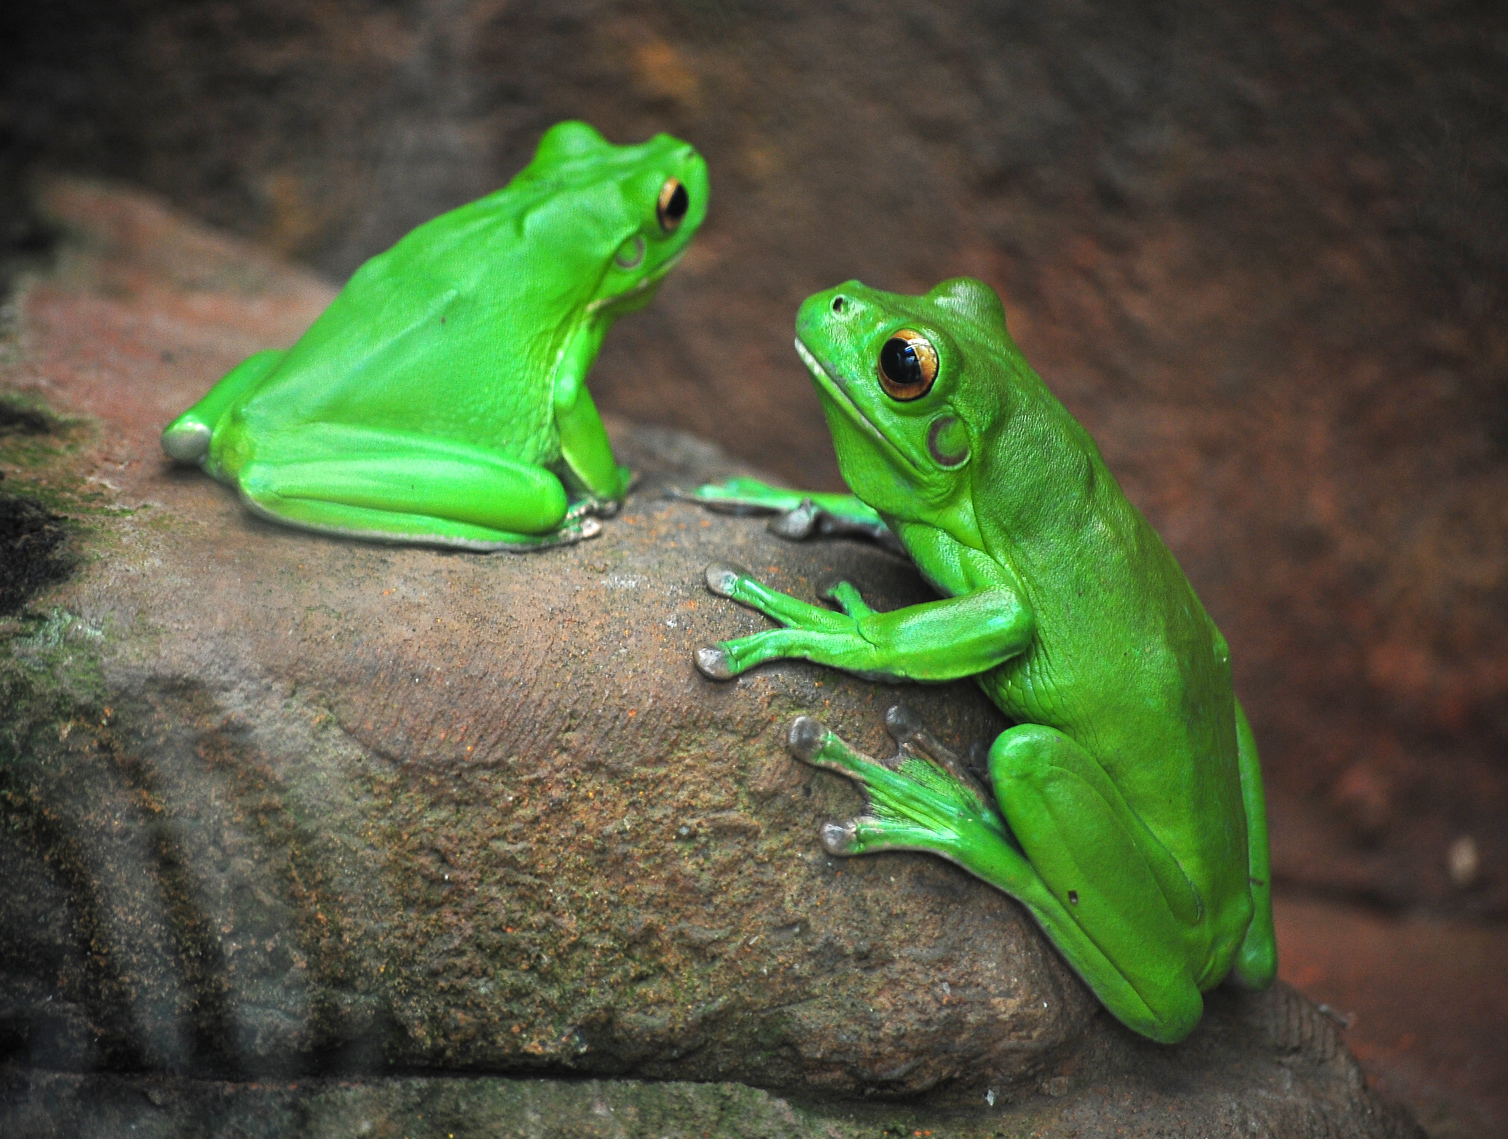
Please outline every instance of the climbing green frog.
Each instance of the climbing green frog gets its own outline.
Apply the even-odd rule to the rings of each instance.
[[[422,225],[362,266],[296,345],[251,356],[164,430],[161,444],[173,460],[199,463],[215,477],[236,486],[249,509],[284,524],[360,538],[488,550],[532,549],[579,540],[601,529],[595,516],[613,513],[627,493],[630,472],[618,465],[584,379],[613,320],[648,303],[706,215],[709,182],[704,160],[690,145],[662,134],[641,145],[613,146],[584,122],[564,122],[546,132],[530,165],[501,190]]]
[[[822,500],[745,481],[700,490],[698,498],[723,505],[802,511],[860,531],[881,522],[945,599],[888,612],[875,612],[846,581],[827,591],[838,612],[771,590],[736,567],[708,567],[709,589],[765,613],[783,626],[700,650],[697,665],[711,678],[729,678],[765,661],[798,657],[878,679],[940,682],[972,676],[1015,725],[995,739],[988,755],[989,792],[908,713],[894,708],[888,718],[900,754],[884,764],[861,755],[813,719],[801,716],[790,729],[789,746],[798,758],[852,778],[866,795],[864,815],[823,829],[823,844],[835,856],[911,849],[941,855],[1022,902],[1072,966],[1118,1019],[1156,1041],[1175,1042],[1191,1032],[1203,1012],[1202,993],[1230,976],[1246,987],[1266,987],[1276,973],[1264,801],[1254,738],[1234,693],[1227,645],[1167,548],[1116,483],[1090,436],[1051,394],[1012,342],[997,294],[979,281],[959,277],[918,298],[885,293],[851,282],[809,298],[799,312],[796,346],[815,382],[852,497]]]

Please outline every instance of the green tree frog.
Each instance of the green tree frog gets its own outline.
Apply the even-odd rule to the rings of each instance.
[[[1268,986],[1276,971],[1264,802],[1254,737],[1234,693],[1228,647],[1169,551],[1112,477],[1093,441],[1030,368],[1008,334],[1002,304],[987,284],[960,277],[913,298],[848,283],[807,299],[798,315],[796,348],[814,379],[851,495],[819,499],[745,480],[696,492],[709,504],[796,512],[788,530],[800,534],[824,517],[832,528],[866,530],[882,523],[944,599],[891,612],[875,612],[846,581],[826,591],[837,611],[776,592],[733,566],[708,567],[708,587],[784,625],[700,650],[696,664],[710,678],[728,678],[774,658],[803,658],[870,678],[938,682],[971,676],[1015,725],[998,736],[987,754],[988,791],[908,713],[894,708],[887,720],[900,752],[886,763],[867,758],[810,717],[796,719],[787,741],[796,757],[854,779],[867,801],[862,816],[823,827],[823,844],[835,856],[908,849],[941,855],[1019,900],[1106,1007],[1128,1027],[1163,1043],[1185,1038],[1203,1014],[1202,993],[1229,976],[1248,988]]]
[[[507,187],[432,220],[364,264],[295,345],[250,356],[164,430],[161,443],[171,459],[198,464],[236,488],[250,510],[287,525],[361,538],[488,550],[539,548],[579,540],[600,530],[596,517],[615,511],[628,489],[629,471],[619,466],[584,380],[614,319],[647,304],[704,219],[708,198],[707,165],[692,146],[663,134],[639,145],[613,146],[585,122],[563,122],[546,132],[531,162]]]

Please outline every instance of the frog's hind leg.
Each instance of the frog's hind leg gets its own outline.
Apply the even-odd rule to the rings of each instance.
[[[996,799],[1040,886],[1033,896],[1019,895],[1071,965],[1117,1018],[1140,1033],[1167,1044],[1184,1038],[1200,1020],[1203,1004],[1198,981],[1202,901],[1178,863],[1128,804],[1096,758],[1065,734],[1047,726],[1024,724],[1001,733],[990,750],[990,772]]]
[[[1247,822],[1249,874],[1253,913],[1233,967],[1232,976],[1244,987],[1263,990],[1270,985],[1277,973],[1277,952],[1271,902],[1270,856],[1262,780],[1254,735],[1241,707],[1237,702],[1236,711],[1239,765],[1243,803]]]
[[[885,724],[898,745],[897,755],[880,762],[856,751],[814,719],[802,715],[792,723],[787,742],[789,750],[802,761],[852,778],[866,799],[866,813],[842,824],[828,823],[822,829],[823,844],[833,855],[856,855],[888,850],[924,850],[964,863],[964,853],[975,847],[1004,847],[1004,854],[1021,858],[999,815],[989,805],[984,791],[955,758],[924,730],[907,709],[899,705],[888,711]]]
[[[898,755],[882,763],[856,752],[816,721],[802,716],[792,725],[788,745],[797,758],[850,777],[866,797],[866,812],[855,819],[823,826],[823,844],[833,855],[856,855],[886,850],[924,851],[942,856],[1025,904],[1064,957],[1112,1013],[1132,1028],[1158,1041],[1171,1042],[1187,1036],[1202,1014],[1202,997],[1187,965],[1183,921],[1173,911],[1133,832],[1135,820],[1096,761],[1061,733],[1051,733],[1080,754],[1043,757],[1057,773],[1041,778],[1031,769],[1044,741],[1029,733],[1052,732],[1030,725],[1003,733],[990,754],[997,799],[1010,804],[1003,819],[966,770],[902,708],[887,715],[887,727],[900,745]],[[1163,851],[1180,880],[1183,874]]]
[[[226,374],[205,396],[170,423],[162,432],[161,444],[165,453],[175,461],[187,463],[202,463],[207,456],[214,430],[224,412],[241,396],[254,388],[272,371],[285,355],[285,350],[269,350],[253,354]]]
[[[280,435],[275,446],[262,446],[238,474],[242,500],[255,512],[295,527],[380,541],[459,547],[482,551],[518,551],[571,543],[596,534],[601,526],[593,517],[568,517],[568,498],[559,478],[547,470],[472,446],[348,426],[309,424]]]

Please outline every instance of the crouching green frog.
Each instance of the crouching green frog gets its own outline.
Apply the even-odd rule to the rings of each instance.
[[[1191,1032],[1203,1012],[1202,993],[1229,976],[1249,988],[1269,985],[1276,969],[1263,793],[1254,738],[1233,691],[1228,648],[1169,551],[1115,482],[1092,439],[1049,392],[1010,339],[1001,302],[988,285],[960,277],[918,298],[885,293],[851,282],[809,298],[799,312],[796,347],[815,380],[843,475],[856,497],[819,499],[746,481],[701,489],[696,497],[718,505],[787,510],[787,531],[885,528],[945,599],[885,613],[872,610],[849,582],[828,591],[837,612],[769,589],[733,566],[708,567],[709,589],[760,611],[784,626],[701,649],[696,663],[710,678],[730,678],[767,660],[798,657],[870,677],[920,682],[973,677],[1015,725],[995,739],[988,756],[989,792],[910,715],[893,709],[888,721],[900,754],[884,764],[861,755],[813,719],[801,717],[790,727],[789,746],[798,758],[852,778],[866,795],[866,813],[823,829],[823,843],[836,856],[907,849],[939,854],[1018,899],[1109,1010],[1129,1027],[1158,1041],[1175,1042]]]
[[[500,191],[427,222],[363,265],[300,340],[289,349],[260,352],[244,361],[163,431],[162,446],[173,460],[199,463],[214,476],[237,487],[250,510],[285,524],[359,538],[491,550],[538,548],[587,538],[601,527],[594,517],[614,512],[628,490],[629,472],[618,465],[584,380],[614,319],[647,304],[704,219],[708,197],[707,166],[693,147],[663,134],[641,145],[613,146],[584,122],[564,122],[546,132],[530,165]]]

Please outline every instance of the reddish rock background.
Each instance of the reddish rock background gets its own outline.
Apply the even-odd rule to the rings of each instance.
[[[919,291],[945,275],[974,272],[1000,287],[1018,339],[1054,389],[1099,439],[1114,471],[1172,546],[1232,644],[1239,684],[1264,752],[1280,883],[1374,905],[1501,922],[1508,910],[1508,220],[1508,9],[1489,3],[1123,3],[723,2],[259,0],[233,4],[70,0],[0,15],[0,200],[9,250],[35,248],[40,232],[19,207],[21,174],[39,164],[103,172],[151,186],[192,211],[339,278],[418,221],[500,184],[524,163],[542,128],[564,116],[584,116],[621,142],[666,129],[698,144],[711,164],[715,201],[699,242],[653,308],[617,328],[596,370],[593,389],[611,412],[694,431],[795,482],[834,486],[837,474],[817,406],[788,342],[795,306],[807,293],[853,275],[878,286]],[[1459,1008],[1482,986],[1487,968],[1461,984]]]

